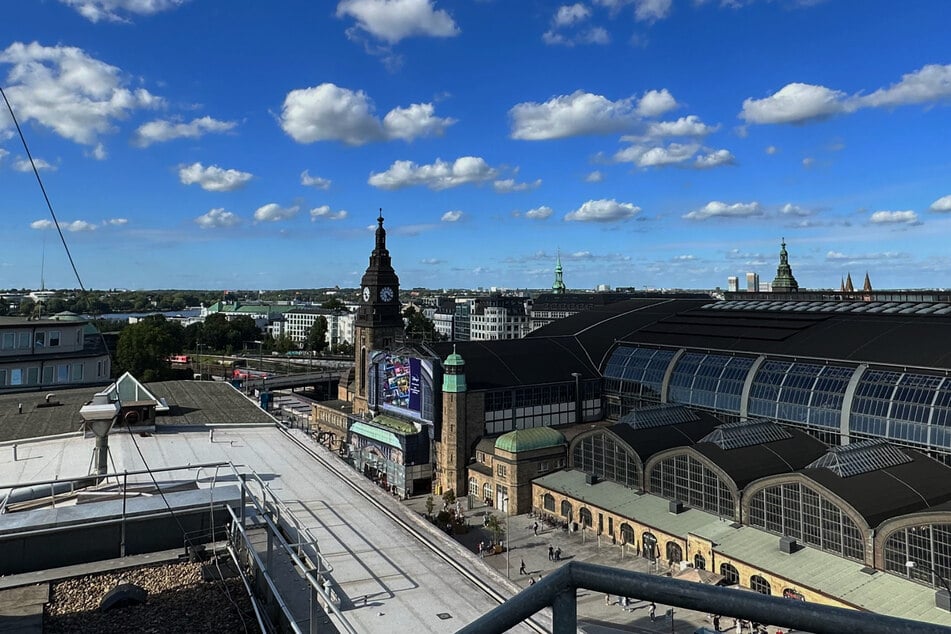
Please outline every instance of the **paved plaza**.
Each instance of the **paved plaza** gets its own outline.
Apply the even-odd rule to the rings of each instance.
[[[491,567],[520,587],[527,587],[533,578],[537,580],[566,562],[575,560],[651,574],[666,574],[669,570],[663,561],[658,569],[653,568],[649,560],[632,554],[607,540],[600,540],[589,531],[570,533],[538,523],[538,535],[533,529],[535,519],[525,514],[508,517],[508,540],[511,550],[497,554],[485,554],[480,563]],[[712,633],[713,627],[709,615],[678,608],[674,608],[673,625],[667,613],[671,606],[656,604],[654,622],[649,617],[649,602],[632,600],[626,609],[619,602],[619,597],[612,596],[608,605],[604,593],[580,589],[577,595],[579,630],[592,634],[619,632],[693,634],[698,628],[707,627]],[[482,506],[465,511],[470,528],[466,533],[453,536],[473,554],[473,565],[480,565],[479,542],[487,545],[495,537],[483,525],[487,513],[495,513],[504,523],[506,518],[491,507]],[[416,512],[424,514],[427,495],[407,499],[407,504]],[[720,622],[720,630],[735,632],[733,618],[723,617]],[[561,550],[561,561],[549,561],[549,547]],[[442,505],[442,498],[434,496],[437,511]],[[768,631],[773,634],[779,629],[785,632],[784,628],[769,627]],[[519,574],[522,560],[525,564],[525,574]],[[743,632],[750,633],[748,626]]]

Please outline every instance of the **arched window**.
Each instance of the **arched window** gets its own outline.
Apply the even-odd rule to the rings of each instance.
[[[694,567],[698,570],[705,570],[705,558],[699,553],[694,556]]]
[[[635,544],[635,534],[633,529],[628,523],[623,523],[620,527],[620,532],[621,540],[622,544]]]
[[[554,496],[547,492],[543,497],[543,506],[546,511],[555,512],[555,500]]]
[[[739,574],[737,569],[731,563],[724,563],[720,565],[720,575],[722,575],[729,584],[739,584]]]
[[[574,447],[571,456],[571,466],[576,469],[631,488],[639,488],[641,484],[640,470],[636,456],[630,447],[616,441],[614,437],[604,432],[595,432],[580,439]]]
[[[593,523],[592,519],[592,515],[590,510],[586,508],[581,508],[579,512],[579,517],[582,524],[586,527],[591,528]]]
[[[470,496],[477,497],[479,493],[479,489],[478,484],[476,478],[470,478],[468,482],[468,493]]]
[[[909,526],[893,531],[884,541],[884,569],[888,572],[909,578],[914,581],[927,583],[937,588],[945,587],[943,580],[951,578],[951,563],[945,553],[951,552],[951,524],[929,523]],[[913,562],[914,566],[909,566],[907,562]]]
[[[652,466],[649,474],[650,492],[665,498],[682,501],[685,505],[704,510],[728,518],[736,519],[735,498],[728,485],[713,471],[694,456],[686,453],[681,453],[664,459]]]
[[[486,503],[490,503],[492,499],[493,494],[491,485],[488,483],[483,484],[483,498]]]
[[[771,587],[768,581],[761,576],[757,575],[750,576],[750,588],[755,591],[763,594],[770,595],[771,593]]]
[[[572,506],[570,502],[566,501],[561,501],[561,516],[566,518],[569,522],[572,520]]]
[[[652,560],[656,558],[660,555],[657,545],[657,538],[651,532],[645,532],[642,537],[642,556]]]
[[[683,554],[681,546],[675,542],[671,541],[666,543],[666,558],[669,564],[673,564],[678,563],[683,560]]]

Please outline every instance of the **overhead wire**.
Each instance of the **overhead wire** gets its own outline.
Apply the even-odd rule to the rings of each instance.
[[[5,103],[46,204],[54,225],[57,231],[78,285],[84,295],[88,292],[84,285],[58,219],[56,215],[35,161],[13,108],[12,104],[2,86],[0,86],[0,93]],[[128,434],[154,486],[164,503],[170,515],[175,522],[191,552],[197,552],[194,541],[187,533],[180,519],[171,506],[163,490],[159,485],[152,470],[147,461],[141,448],[136,441],[135,434],[131,427],[127,425]],[[241,610],[234,599],[221,574],[219,569],[219,584],[215,584],[221,591],[223,587],[225,596],[233,606],[242,624],[244,631],[248,633],[248,627]],[[121,399],[118,382],[115,382],[115,395],[117,403],[121,410]],[[99,329],[100,338],[106,353],[111,356],[103,332]],[[214,540],[214,523],[211,524],[212,540]],[[125,496],[127,492],[123,491],[121,495]]]

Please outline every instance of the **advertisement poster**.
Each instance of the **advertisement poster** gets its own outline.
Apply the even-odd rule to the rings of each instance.
[[[405,409],[409,409],[419,413],[420,409],[421,386],[420,365],[419,359],[396,356],[388,356],[384,366],[384,379],[383,400],[384,404]]]

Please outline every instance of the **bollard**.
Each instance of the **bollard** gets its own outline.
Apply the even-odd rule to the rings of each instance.
[[[16,461],[18,460],[17,451],[17,444],[13,444],[12,446],[13,452],[13,460]]]
[[[211,428],[209,431],[209,441],[210,443],[214,443],[214,428]]]
[[[18,414],[22,414],[23,408],[23,407],[22,403],[19,403],[18,406]]]

